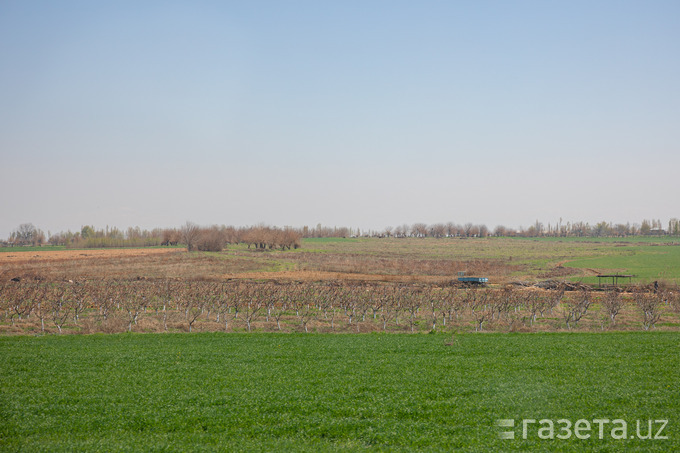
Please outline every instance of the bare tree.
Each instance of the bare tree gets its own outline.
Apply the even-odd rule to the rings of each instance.
[[[372,304],[371,300],[372,288],[365,286],[360,286],[355,288],[355,296],[357,300],[356,309],[357,322],[356,323],[357,328],[357,332],[360,332],[360,327],[359,318],[362,320],[360,321],[365,323],[366,315],[371,308],[372,310]]]
[[[137,287],[129,284],[119,287],[123,291],[120,295],[120,301],[124,310],[128,316],[128,332],[131,332],[133,324],[137,325],[137,320],[143,309],[143,302],[142,295],[139,294]]]
[[[44,333],[45,331],[45,327],[44,320],[48,315],[49,311],[48,307],[46,303],[49,297],[49,291],[47,286],[36,287],[35,298],[36,306],[34,312],[40,321],[41,325],[41,332]]]
[[[366,296],[366,300],[370,305],[372,312],[373,319],[376,320],[377,314],[382,308],[385,303],[385,300],[382,294],[383,290],[376,287],[369,290],[363,295]]]
[[[80,316],[87,307],[88,305],[88,301],[91,297],[92,292],[88,285],[83,283],[74,283],[71,290],[73,314],[74,324],[78,325],[78,321],[80,320]]]
[[[293,297],[293,306],[296,311],[296,315],[301,324],[301,325],[305,332],[308,332],[308,323],[314,316],[314,312],[312,309],[310,302],[314,288],[303,288],[297,292]]]
[[[200,315],[204,313],[206,305],[206,294],[207,286],[201,282],[197,282],[189,284],[183,288],[183,292],[185,315],[189,328],[189,332],[192,332],[193,325]]]
[[[530,325],[534,326],[533,325],[536,320],[538,314],[541,310],[543,305],[545,302],[544,297],[537,291],[530,291],[532,292],[527,292],[524,299],[526,306],[529,311],[530,319]]]
[[[69,299],[66,287],[53,287],[53,290],[50,295],[50,301],[49,299],[51,318],[61,335],[63,327],[70,315]]]
[[[494,236],[500,237],[502,236],[506,236],[508,232],[508,230],[505,226],[501,225],[499,225],[495,227],[494,232]]]
[[[436,223],[438,224],[431,225],[429,229],[430,235],[433,237],[437,238],[441,238],[445,236],[446,234],[446,227],[445,225],[441,223]]]
[[[20,320],[29,316],[33,309],[33,299],[35,288],[29,284],[21,283],[15,286],[10,286],[9,296],[10,306],[10,320],[13,326],[14,324],[14,317],[16,316]]]
[[[458,320],[462,311],[463,311],[465,304],[465,299],[460,291],[455,288],[449,288],[444,291],[442,302],[442,308],[444,319],[444,325],[446,325],[446,318],[450,324],[455,313],[456,320]]]
[[[201,234],[200,228],[195,223],[187,222],[180,230],[181,239],[183,243],[187,246],[187,251],[192,251],[196,249],[198,244],[198,240]]]
[[[492,321],[495,317],[500,321],[504,317],[507,319],[511,310],[517,306],[517,297],[511,286],[505,286],[499,293],[495,295],[493,307],[494,311],[492,314]]]
[[[162,239],[161,246],[173,246],[178,244],[181,239],[181,233],[175,229],[166,229],[162,231]]]
[[[230,299],[227,294],[230,289],[226,282],[218,285],[214,286],[212,290],[216,308],[215,307],[216,316],[215,321],[219,324],[222,317],[225,327],[226,332],[228,328],[228,323],[227,312],[230,308]]]
[[[410,292],[405,298],[404,302],[404,306],[409,316],[409,325],[411,332],[414,332],[414,328],[416,320],[417,315],[421,307],[424,296],[424,290],[418,290]]]
[[[18,245],[32,245],[36,246],[41,245],[45,242],[45,234],[31,223],[26,223],[19,225],[19,227],[10,234],[9,241],[11,244]]]
[[[159,311],[163,324],[164,330],[167,331],[167,321],[168,313],[167,306],[170,299],[170,281],[160,281],[152,284],[148,296],[147,306],[154,310],[156,316],[159,317]]]
[[[324,320],[330,320],[331,330],[334,330],[335,326],[334,320],[336,315],[336,305],[342,301],[341,293],[341,289],[336,286],[330,286],[319,292],[318,297],[320,298],[319,303],[319,307],[323,312]]]
[[[643,315],[643,325],[644,331],[654,327],[659,320],[661,316],[662,299],[658,293],[657,294],[641,292],[636,292],[633,297],[637,306]]]
[[[466,292],[466,302],[476,323],[475,331],[482,331],[484,322],[490,318],[492,314],[492,310],[490,306],[490,292],[486,290],[471,290]]]
[[[281,326],[280,322],[282,317],[286,313],[291,300],[290,295],[290,291],[285,287],[277,287],[273,289],[273,293],[272,298],[275,302],[272,306],[271,316],[273,316],[276,321],[278,330],[281,331]]]
[[[543,306],[540,312],[541,316],[543,316],[545,310],[549,310],[552,315],[553,309],[557,308],[560,304],[564,296],[565,288],[562,284],[559,289],[549,290],[547,294],[546,302]]]
[[[250,332],[252,328],[252,323],[257,317],[263,305],[258,289],[251,287],[244,296],[245,300],[243,304],[243,313],[245,321],[246,321],[247,329]]]
[[[431,330],[434,331],[436,330],[436,321],[438,317],[443,301],[440,293],[434,291],[428,291],[427,296],[427,304],[429,308]]]
[[[428,233],[428,228],[426,224],[422,223],[416,223],[412,225],[411,230],[411,235],[415,237],[426,237]]]
[[[623,301],[621,295],[618,291],[608,291],[602,295],[600,302],[602,306],[609,318],[611,325],[615,324],[617,316],[623,307]]]
[[[666,292],[666,299],[671,309],[677,313],[680,313],[680,291],[676,285],[675,290]]]
[[[395,295],[388,295],[383,293],[382,295],[384,302],[382,305],[380,317],[383,323],[383,331],[386,332],[387,324],[396,316],[398,299]]]
[[[581,290],[578,294],[566,300],[563,304],[563,314],[567,326],[571,331],[571,327],[576,325],[587,312],[591,304],[591,298],[590,291],[586,290]]]
[[[223,250],[226,243],[226,238],[225,233],[216,226],[200,229],[194,245],[197,250],[206,251],[218,252]]]

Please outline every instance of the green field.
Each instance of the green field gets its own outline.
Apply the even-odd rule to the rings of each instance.
[[[632,274],[636,276],[635,280],[641,282],[660,280],[672,282],[680,282],[680,246],[660,246],[639,245],[627,247],[623,250],[614,249],[601,256],[577,259],[568,263],[570,267],[599,269],[607,273]],[[597,283],[597,277],[590,277],[582,280],[587,283]]]
[[[476,451],[563,451],[680,450],[680,337],[675,333],[612,333],[416,335],[382,334],[359,335],[291,334],[137,334],[0,338],[0,450],[7,451],[253,451],[385,450]],[[628,425],[627,437],[636,436],[636,420],[641,420],[640,434],[647,435],[647,420],[669,420],[660,439],[611,439],[609,424],[604,426],[604,438],[599,440],[597,425],[593,425],[589,439],[539,439],[535,427],[523,441],[520,419],[553,419],[556,434],[560,434],[558,420],[624,419]],[[500,439],[496,419],[516,419],[515,440]],[[654,435],[661,424],[654,424]]]
[[[66,250],[66,246],[55,246],[50,245],[46,246],[28,246],[6,247],[0,247],[0,253],[19,252],[28,252],[49,251],[53,251]]]

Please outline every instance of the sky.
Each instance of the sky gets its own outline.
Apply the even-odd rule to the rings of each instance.
[[[680,2],[671,1],[296,1],[0,1],[0,238],[5,238],[20,224],[30,222],[46,232],[76,231],[83,227],[177,227],[189,221],[204,225],[344,226],[376,230],[401,224],[448,222],[514,227],[573,221],[626,223],[680,217]]]

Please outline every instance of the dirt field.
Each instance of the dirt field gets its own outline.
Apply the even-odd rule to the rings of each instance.
[[[40,262],[58,262],[97,258],[125,258],[156,255],[172,252],[176,252],[183,249],[169,248],[165,249],[161,248],[141,248],[137,249],[104,249],[82,250],[54,250],[34,252],[26,252],[20,251],[14,252],[0,253],[0,265],[15,265]]]

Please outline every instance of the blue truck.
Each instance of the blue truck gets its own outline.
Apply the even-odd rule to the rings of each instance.
[[[462,272],[458,272],[458,282],[459,282],[470,285],[484,285],[488,282],[488,278],[484,277],[473,277],[465,276],[465,272],[464,271]]]

